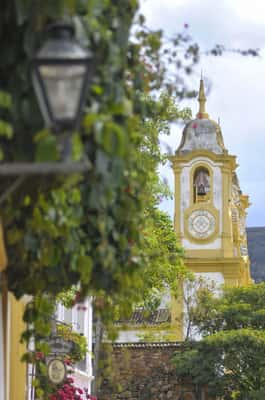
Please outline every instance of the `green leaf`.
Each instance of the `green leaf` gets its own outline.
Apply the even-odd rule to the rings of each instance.
[[[57,142],[55,136],[50,133],[50,132],[47,131],[43,131],[37,135],[35,139],[37,143],[36,151],[36,155],[35,158],[37,162],[53,161],[57,161],[59,158],[59,156],[57,148]]]
[[[10,94],[4,91],[1,91],[0,89],[0,108],[9,109],[11,108],[12,104],[12,99]]]
[[[36,387],[36,394],[37,398],[43,398],[44,392],[44,390],[38,387],[37,389]]]
[[[83,120],[83,125],[87,132],[90,132],[91,128],[94,124],[95,122],[99,120],[99,115],[91,113],[87,114],[86,114]]]
[[[104,91],[102,87],[98,85],[93,85],[92,84],[91,89],[93,92],[95,94],[99,96],[103,94]]]
[[[11,231],[9,230],[7,233],[7,240],[10,245],[14,245],[16,243],[20,242],[24,236],[22,231],[16,228]]]
[[[121,127],[119,125],[112,122],[107,122],[104,126],[102,138],[102,143],[104,150],[108,153],[112,155],[116,154],[120,156],[123,156],[125,151],[125,133]]]
[[[0,136],[3,136],[9,139],[11,139],[13,136],[13,127],[8,123],[2,120],[0,120]]]
[[[91,273],[93,264],[91,257],[87,256],[82,256],[82,255],[78,257],[77,264],[77,270],[80,272],[82,281],[86,282],[84,283],[89,283],[91,277]]]
[[[73,160],[78,161],[82,158],[84,150],[82,142],[79,134],[78,133],[74,133],[74,134],[72,137],[72,156]]]
[[[43,363],[38,363],[38,367],[42,376],[46,376],[47,374],[47,366]]]
[[[42,352],[44,355],[48,355],[50,353],[51,349],[48,343],[42,342],[36,345],[38,345],[38,351]]]

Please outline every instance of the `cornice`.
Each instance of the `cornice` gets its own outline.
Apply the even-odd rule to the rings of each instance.
[[[212,152],[208,150],[195,150],[185,154],[179,153],[181,152],[176,152],[175,155],[170,155],[167,157],[172,163],[173,169],[177,168],[178,167],[180,163],[190,162],[191,160],[196,158],[199,157],[205,157],[215,162],[225,163],[225,164],[234,170],[237,166],[236,160],[236,156],[228,154],[228,153],[217,154]]]
[[[234,257],[232,258],[209,259],[195,258],[185,258],[185,265],[194,272],[206,272],[204,273],[217,272],[222,273],[226,279],[237,279],[242,278],[244,271],[245,267],[245,263],[242,257]]]

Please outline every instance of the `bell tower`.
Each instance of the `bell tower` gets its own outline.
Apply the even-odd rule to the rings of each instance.
[[[201,79],[198,99],[199,103],[199,110],[195,119],[188,122],[183,131],[181,143],[173,156],[169,157],[175,177],[175,207],[174,226],[178,241],[185,251],[185,265],[196,274],[209,278],[219,284],[234,286],[248,285],[251,281],[250,277],[245,224],[246,210],[249,206],[248,196],[242,194],[239,185],[236,173],[236,157],[229,154],[224,145],[221,129],[219,124],[210,119],[205,107],[206,101],[203,79]],[[172,321],[179,320],[182,307],[180,303],[172,308]]]

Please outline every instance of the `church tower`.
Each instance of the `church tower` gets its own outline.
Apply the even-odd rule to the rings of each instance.
[[[209,118],[205,108],[206,99],[203,80],[201,79],[198,99],[199,103],[199,110],[195,119],[188,122],[183,131],[181,143],[173,156],[169,157],[172,164],[175,180],[175,208],[174,225],[176,234],[180,244],[185,249],[185,264],[191,271],[214,281],[218,284],[224,284],[232,286],[242,286],[251,283],[250,275],[245,223],[246,215],[246,210],[249,206],[248,196],[242,194],[236,174],[237,165],[235,156],[229,154],[224,145],[221,129],[219,124]],[[172,307],[172,320],[179,320],[182,306],[179,302],[178,307]]]

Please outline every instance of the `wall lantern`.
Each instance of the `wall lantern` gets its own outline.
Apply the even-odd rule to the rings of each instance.
[[[37,97],[46,125],[56,132],[67,131],[72,131],[78,127],[85,99],[87,87],[91,80],[92,70],[92,57],[91,53],[83,49],[78,43],[75,38],[75,31],[72,24],[65,22],[61,22],[50,25],[47,30],[48,39],[37,53],[32,61],[32,77],[34,87]]]

